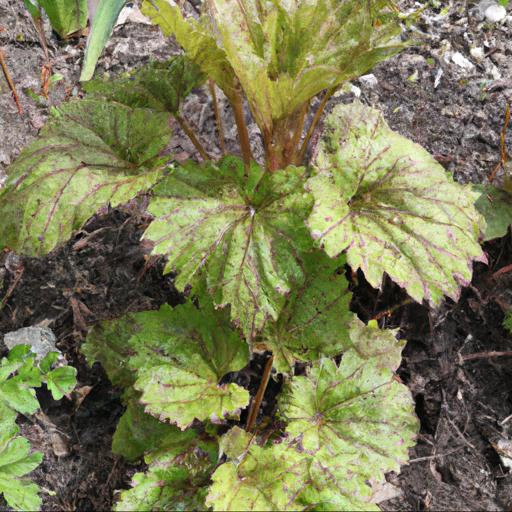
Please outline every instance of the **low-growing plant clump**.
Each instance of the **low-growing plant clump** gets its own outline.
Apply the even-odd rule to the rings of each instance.
[[[361,271],[372,286],[379,289],[386,274],[415,300],[437,306],[445,296],[457,300],[462,285],[470,283],[474,261],[486,261],[479,242],[487,226],[474,205],[479,193],[455,182],[426,150],[390,129],[380,112],[361,103],[339,104],[324,118],[322,134],[313,152],[309,146],[329,99],[347,83],[403,49],[402,35],[409,20],[388,0],[205,0],[200,17],[186,17],[178,7],[164,0],[145,0],[142,11],[182,46],[185,53],[166,62],[155,62],[117,80],[87,82],[85,98],[58,107],[36,141],[26,148],[9,170],[8,179],[0,194],[0,245],[28,254],[43,255],[65,241],[104,205],[121,205],[142,193],[148,193],[152,220],[143,237],[166,260],[165,273],[175,272],[175,286],[186,295],[186,302],[101,323],[92,329],[83,350],[89,362],[100,361],[113,384],[122,388],[126,410],[115,433],[112,450],[130,460],[144,459],[148,469],[134,476],[132,489],[122,491],[117,510],[378,510],[374,496],[388,471],[399,471],[419,430],[411,394],[396,375],[405,341],[397,339],[397,331],[380,329],[374,320],[366,325],[351,312],[346,267]],[[179,110],[188,94],[208,80],[211,92],[218,86],[231,104],[239,135],[241,155],[225,155],[215,162]],[[164,151],[171,137],[170,118],[174,118],[197,148],[200,159],[179,163]],[[256,354],[268,354],[260,386],[254,397],[231,377],[245,367]],[[272,418],[261,418],[259,411],[267,383],[278,372],[285,380]],[[265,157],[260,163],[253,160],[244,103],[260,129]],[[316,112],[311,112],[314,97],[324,94]]]

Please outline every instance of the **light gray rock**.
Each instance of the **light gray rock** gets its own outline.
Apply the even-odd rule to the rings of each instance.
[[[31,351],[36,355],[36,359],[39,360],[43,359],[49,352],[60,352],[56,347],[56,338],[52,330],[46,327],[27,327],[7,333],[4,336],[4,343],[7,349],[9,350],[18,345],[31,345]]]

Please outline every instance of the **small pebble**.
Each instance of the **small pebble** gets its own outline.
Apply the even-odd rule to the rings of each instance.
[[[493,23],[498,23],[502,21],[506,17],[507,13],[506,8],[500,5],[494,4],[488,7],[485,11],[485,17],[488,22]]]

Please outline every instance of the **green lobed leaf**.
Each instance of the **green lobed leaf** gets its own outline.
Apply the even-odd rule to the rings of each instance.
[[[234,72],[226,57],[225,52],[218,46],[216,36],[212,32],[208,20],[204,18],[198,21],[191,17],[185,19],[178,6],[170,4],[167,0],[144,0],[141,7],[141,12],[150,18],[154,24],[159,25],[165,37],[172,35],[185,51],[187,57],[199,67],[208,77],[213,79],[224,92],[228,98],[233,97],[236,86],[236,81]]]
[[[127,0],[110,0],[108,1],[100,1],[97,6],[94,17],[91,21],[91,28],[87,40],[87,44],[80,79],[80,81],[86,81],[92,78],[98,60],[112,32],[114,26],[122,9]]]
[[[508,232],[509,226],[512,225],[512,195],[505,191],[491,185],[473,185],[473,189],[478,195],[475,205],[477,209],[483,216],[486,222],[486,228],[484,234],[484,241],[487,241],[505,236]]]
[[[319,250],[303,256],[303,266],[306,277],[304,284],[291,292],[277,321],[268,323],[262,334],[262,342],[266,348],[272,351],[274,356],[274,365],[279,372],[291,372],[296,361],[311,361],[324,356],[334,356],[342,352],[348,338],[348,328],[353,315],[349,309],[351,294],[348,289],[348,283],[343,274],[345,261],[345,256],[332,259]]]
[[[406,387],[395,380],[394,373],[401,361],[401,353],[404,343],[396,340],[394,331],[368,327],[355,318],[351,327],[350,339],[353,347],[344,353],[339,367],[329,358],[314,363],[305,376],[293,378],[284,389],[279,402],[280,412],[287,424],[286,431],[290,439],[299,443],[303,450],[314,457],[312,469],[317,475],[314,479],[332,483],[332,487],[322,491],[323,501],[331,507],[339,506],[343,510],[351,510],[357,500],[368,500],[372,495],[366,481],[383,481],[385,472],[396,471],[408,460],[408,450],[414,443],[418,425],[410,392]]]
[[[87,0],[37,0],[38,4],[42,7],[48,16],[53,30],[58,34],[60,38],[64,39],[87,27],[88,13]]]
[[[51,371],[44,377],[48,388],[51,393],[54,400],[59,400],[72,391],[76,385],[76,381],[77,369],[71,366],[62,366],[64,367],[59,367]]]
[[[218,36],[220,43],[246,94],[253,114],[261,130],[271,132],[274,121],[291,115],[321,91],[335,86],[365,73],[377,63],[397,53],[404,47],[397,37],[401,32],[400,15],[390,8],[389,0],[374,0],[367,2],[356,0],[275,0],[262,2],[255,0],[207,0],[205,4],[211,26],[210,33]]]
[[[512,333],[512,311],[509,311],[506,316],[503,324],[506,329],[511,333]]]
[[[254,162],[245,179],[243,162],[235,157],[226,157],[217,164],[208,162],[201,166],[192,162],[176,168],[155,188],[148,210],[155,218],[146,231],[144,236],[155,243],[154,253],[167,255],[168,260],[165,270],[178,272],[175,284],[180,290],[189,284],[195,285],[206,272],[208,289],[218,307],[231,305],[231,316],[249,339],[269,318],[276,319],[285,302],[285,295],[296,285],[300,285],[304,279],[299,252],[310,249],[311,241],[304,223],[311,206],[310,196],[302,190],[306,170],[292,167],[273,173],[266,173]]]
[[[230,372],[239,370],[247,364],[249,355],[247,346],[230,326],[228,310],[216,311],[207,299],[200,301],[200,308],[189,302],[173,309],[165,305],[160,310],[131,314],[119,320],[103,323],[93,330],[87,341],[85,352],[90,363],[94,357],[105,364],[107,372],[115,384],[133,385],[141,394],[140,399],[148,413],[176,424],[183,430],[195,420],[218,419],[230,414],[235,414],[249,402],[249,395],[247,391],[235,384],[219,384],[223,376]],[[122,352],[116,353],[118,347]]]
[[[260,447],[256,438],[250,439],[233,429],[222,438],[219,445],[231,460],[219,466],[213,475],[207,502],[215,510],[235,511],[240,510],[379,510],[372,502],[372,485],[384,481],[384,473],[397,470],[408,461],[408,449],[413,445],[418,426],[410,391],[395,379],[394,371],[400,363],[403,343],[396,340],[394,331],[382,331],[377,328],[368,327],[354,318],[350,331],[350,348],[345,352],[339,366],[329,358],[314,362],[305,376],[294,376],[286,385],[279,403],[282,418],[287,424],[285,441]]]
[[[127,201],[154,184],[162,175],[168,158],[160,156],[170,138],[168,115],[141,109],[131,109],[122,105],[93,100],[64,103],[43,129],[39,138],[23,150],[16,162],[8,170],[8,178],[0,194],[0,213],[4,221],[0,226],[0,246],[35,255],[44,254],[63,242],[101,207],[110,203],[113,207]]]
[[[188,94],[195,88],[201,85],[204,81],[204,76],[196,65],[185,56],[176,56],[165,62],[153,62],[137,70],[125,77],[117,78],[113,80],[96,79],[83,85],[89,97],[102,97],[131,107],[144,108],[150,108],[157,111],[174,113],[178,112],[181,104]]]
[[[35,469],[42,461],[42,453],[30,453],[30,445],[28,441],[21,437],[14,437],[6,441],[0,443],[0,495],[3,495],[7,503],[12,509],[21,511],[34,510],[39,510],[42,500],[38,495],[39,487],[23,477]]]
[[[147,472],[135,474],[132,481],[132,489],[122,492],[120,501],[116,504],[115,511],[150,511],[173,510],[207,510],[204,502],[207,490],[207,485],[217,460],[217,448],[215,443],[209,440],[204,441],[199,438],[197,433],[186,441],[181,440],[179,436],[184,434],[178,431],[178,436],[175,449],[162,456],[151,461]]]
[[[316,173],[306,184],[316,200],[308,223],[313,237],[329,256],[336,256],[345,250],[347,254],[347,261],[354,269],[361,268],[372,286],[380,287],[385,272],[417,301],[427,300],[437,305],[445,294],[457,300],[461,284],[467,284],[471,279],[473,260],[486,260],[478,241],[483,221],[473,205],[473,196],[469,188],[458,185],[424,149],[390,129],[378,111],[358,103],[348,105],[338,105],[326,120],[326,129],[315,160]]]

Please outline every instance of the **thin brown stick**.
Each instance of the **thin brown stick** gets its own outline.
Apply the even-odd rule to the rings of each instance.
[[[268,384],[270,378],[273,361],[273,355],[267,361],[264,370],[261,382],[256,395],[251,403],[248,417],[246,427],[246,431],[250,432],[254,428],[261,404]]]
[[[504,125],[501,131],[500,140],[501,151],[500,154],[500,161],[495,167],[489,177],[489,182],[492,183],[496,176],[500,168],[505,168],[505,164],[507,163],[506,136],[507,131],[511,118],[510,104],[506,104],[505,114]]]
[[[326,91],[318,109],[307,132],[299,153],[299,161],[301,162],[304,160],[307,150],[309,142],[321,118],[325,108],[329,100],[337,89],[337,87],[330,88]]]
[[[432,460],[440,457],[444,457],[458,452],[462,450],[462,446],[458,448],[442,453],[410,459],[408,462],[408,464],[416,463],[426,461]]]
[[[512,357],[512,351],[489,351],[487,352],[479,352],[471,354],[463,355],[460,356],[462,361],[463,362],[471,360],[484,359],[494,358],[499,357]]]
[[[234,114],[239,136],[241,151],[246,173],[247,175],[249,169],[251,158],[252,160],[252,154],[249,136],[247,126],[245,120],[245,116],[243,106],[243,101],[241,91],[237,91],[230,99]]]
[[[216,122],[219,139],[219,145],[223,156],[226,154],[225,141],[222,119],[220,113],[216,91],[215,87],[215,82],[210,79],[208,83],[209,83],[209,88],[212,99],[212,101]]]
[[[185,119],[176,113],[174,116],[181,128],[189,138],[204,160],[210,160],[210,157],[200,142],[195,135],[192,129],[188,124]]]
[[[0,65],[2,68],[3,73],[10,89],[14,100],[16,104],[19,114],[22,114],[23,112],[15,86],[13,81],[9,73],[5,59],[5,54],[0,48]]]
[[[14,280],[13,281],[6,293],[0,302],[0,310],[1,312],[7,303],[18,284],[22,277],[24,272],[24,268],[22,266],[21,269],[16,271]]]

